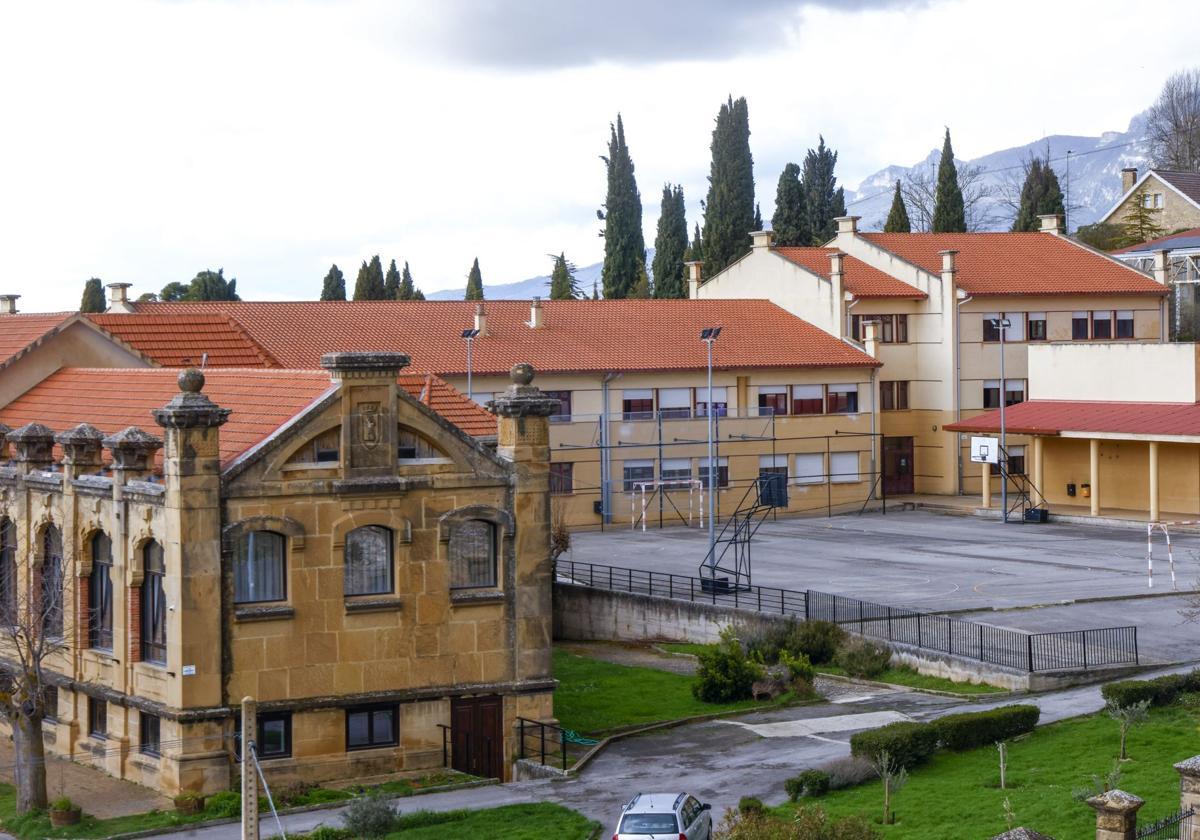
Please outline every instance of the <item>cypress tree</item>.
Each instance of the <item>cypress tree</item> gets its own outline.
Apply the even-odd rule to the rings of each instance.
[[[400,300],[411,300],[415,299],[416,290],[414,284],[407,261],[406,260],[396,294],[396,298]]]
[[[1056,174],[1048,162],[1036,157],[1029,163],[1025,181],[1021,191],[1019,208],[1012,227],[1012,231],[1040,231],[1040,215],[1063,215],[1065,211],[1062,191]]]
[[[173,302],[186,300],[189,288],[189,285],[176,281],[172,281],[164,286],[158,296],[159,301],[164,302]]]
[[[191,281],[185,294],[182,299],[189,301],[240,301],[236,291],[236,279],[226,280],[223,276],[223,268],[214,273],[210,270],[201,271]]]
[[[892,205],[883,229],[887,233],[911,233],[911,224],[901,192],[901,184],[897,179]]]
[[[384,273],[379,255],[374,255],[369,262],[364,262],[357,277],[353,299],[357,301],[368,300],[381,300],[386,299]]]
[[[819,136],[819,143],[816,150],[810,149],[806,153],[803,169],[802,182],[811,241],[805,244],[822,245],[836,234],[836,218],[845,215],[844,189],[836,186],[835,170],[838,154],[824,144],[823,136]]]
[[[600,299],[598,284],[598,281],[594,280],[593,285],[593,290],[591,300],[595,301]]]
[[[605,256],[601,276],[605,298],[625,298],[639,276],[645,269],[645,246],[642,228],[642,207],[634,172],[634,167],[625,138],[622,117],[618,114],[616,126],[610,125],[610,138],[607,157],[602,157],[607,167],[607,190],[604,208],[598,212],[598,217],[604,221]]]
[[[748,252],[751,244],[750,231],[755,229],[755,214],[753,164],[749,143],[748,106],[744,97],[734,101],[731,96],[720,108],[713,133],[711,147],[712,157],[709,180],[709,189],[705,205],[704,247],[705,275],[711,277]]]
[[[484,294],[481,274],[478,259],[476,256],[468,276],[464,300],[484,300]]]
[[[694,229],[693,237],[685,253],[685,261],[703,261],[703,243],[701,231],[698,223],[696,223]]]
[[[580,297],[580,292],[574,273],[574,265],[565,260],[565,254],[561,253],[557,257],[553,257],[554,263],[550,283],[550,300],[573,300]]]
[[[763,222],[760,205],[755,202],[755,208],[752,231],[763,231]]]
[[[653,296],[648,275],[644,267],[642,267],[636,280],[633,286],[628,293],[628,297],[632,299],[647,299]]]
[[[661,207],[655,242],[655,254],[652,265],[654,281],[654,298],[686,298],[683,263],[688,247],[688,234],[686,226],[684,194],[681,185],[664,185]]]
[[[808,225],[804,189],[800,179],[801,169],[796,163],[787,163],[780,176],[777,188],[776,207],[772,220],[772,229],[774,233],[774,243],[778,246],[809,246],[812,242],[812,235]]]
[[[965,208],[963,196],[958,181],[950,135],[947,127],[945,132],[944,143],[938,171],[931,231],[937,233],[948,232],[966,232]]]
[[[399,291],[401,278],[394,259],[392,259],[384,278],[383,291],[383,299],[390,300],[394,300],[399,299]]]
[[[346,301],[346,296],[345,280],[343,274],[336,264],[333,264],[325,277],[320,300],[325,301]]]
[[[80,313],[100,313],[105,311],[106,303],[101,280],[97,278],[92,278],[86,281],[81,300]]]

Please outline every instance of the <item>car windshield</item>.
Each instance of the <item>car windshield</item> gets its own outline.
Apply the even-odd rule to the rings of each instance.
[[[643,813],[641,814],[626,814],[623,818],[619,832],[621,834],[641,834],[674,833],[678,830],[674,813]]]

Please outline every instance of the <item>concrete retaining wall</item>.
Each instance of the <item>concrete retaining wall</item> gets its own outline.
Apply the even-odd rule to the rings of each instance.
[[[742,627],[787,621],[784,617],[708,604],[596,589],[556,581],[554,588],[554,635],[556,640],[577,641],[666,641],[708,643],[716,641],[722,628],[731,624]],[[961,683],[987,683],[1014,690],[1044,690],[1104,679],[1113,679],[1140,669],[1126,668],[1031,674],[1023,671],[898,643],[888,643],[894,652],[893,663],[906,665],[925,675],[942,677]]]

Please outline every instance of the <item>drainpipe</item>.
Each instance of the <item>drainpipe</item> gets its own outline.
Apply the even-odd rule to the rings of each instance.
[[[606,373],[602,378],[602,410],[600,420],[601,476],[602,524],[611,524],[612,520],[611,491],[611,462],[609,424],[609,383],[622,375],[618,373]]]
[[[973,296],[969,295],[957,301],[955,315],[957,324],[954,349],[955,361],[955,412],[956,422],[961,422],[962,417],[961,412],[961,306],[972,301]],[[958,477],[956,490],[959,495],[963,493],[964,471],[960,433],[955,433],[956,460]]]

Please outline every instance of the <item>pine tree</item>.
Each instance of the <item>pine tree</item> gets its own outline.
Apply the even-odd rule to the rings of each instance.
[[[417,293],[407,260],[404,265],[396,296],[398,300],[414,300]]]
[[[749,145],[748,105],[744,97],[734,101],[731,96],[720,108],[713,133],[711,147],[712,157],[709,180],[709,190],[705,204],[704,247],[705,275],[711,277],[748,252],[751,244],[750,231],[755,229],[755,207],[752,157]]]
[[[395,300],[399,299],[399,291],[401,278],[394,259],[392,259],[384,278],[383,291],[383,299],[390,300]]]
[[[774,243],[778,246],[809,246],[812,242],[812,235],[808,225],[804,189],[800,179],[801,167],[794,163],[787,163],[778,181],[775,212],[772,218],[772,229],[774,233]]]
[[[1132,202],[1121,223],[1123,234],[1123,245],[1139,244],[1165,235],[1165,230],[1160,223],[1161,210],[1149,206],[1149,194],[1144,190],[1132,198]]]
[[[1063,194],[1056,174],[1048,161],[1035,157],[1028,164],[1026,177],[1021,191],[1019,208],[1012,227],[1012,231],[1040,231],[1040,215],[1061,215],[1065,214]]]
[[[481,273],[478,258],[476,256],[468,276],[464,300],[484,300],[484,294]]]
[[[172,281],[164,286],[158,296],[159,301],[164,302],[173,302],[186,300],[189,288],[189,285],[176,281]]]
[[[680,185],[664,185],[661,207],[655,242],[655,254],[652,265],[654,284],[654,297],[659,298],[686,298],[683,261],[688,248],[688,234],[686,225],[684,192]]]
[[[343,274],[336,264],[333,264],[325,277],[320,300],[325,301],[346,301],[346,296],[345,280]]]
[[[897,179],[892,205],[883,229],[887,233],[911,233],[911,224],[901,192],[901,184]]]
[[[963,195],[958,180],[949,131],[947,127],[938,170],[934,209],[931,230],[936,233],[957,232],[966,232],[965,208]]]
[[[201,271],[192,279],[182,300],[193,301],[240,301],[236,291],[236,279],[226,280],[223,276],[223,268],[214,273],[210,270]]]
[[[550,281],[550,300],[573,300],[580,297],[580,292],[574,272],[575,266],[565,259],[565,254],[561,253],[556,257],[552,256],[554,263]]]
[[[816,150],[808,149],[803,166],[802,184],[805,197],[805,207],[811,239],[807,244],[822,245],[836,234],[836,218],[845,215],[844,190],[836,185],[835,170],[838,154],[824,144],[823,136],[819,136],[819,143]]]
[[[97,278],[92,278],[86,281],[80,305],[80,313],[103,313],[107,307],[101,280]]]
[[[645,246],[642,228],[642,207],[634,172],[634,167],[625,138],[622,117],[618,114],[616,125],[610,127],[610,138],[607,157],[602,157],[607,166],[607,190],[604,208],[598,212],[598,217],[604,221],[605,257],[601,275],[605,298],[622,298],[627,296],[639,274],[645,267]]]
[[[385,300],[384,273],[379,255],[374,255],[369,262],[363,262],[357,277],[353,299],[357,301],[372,300]]]

